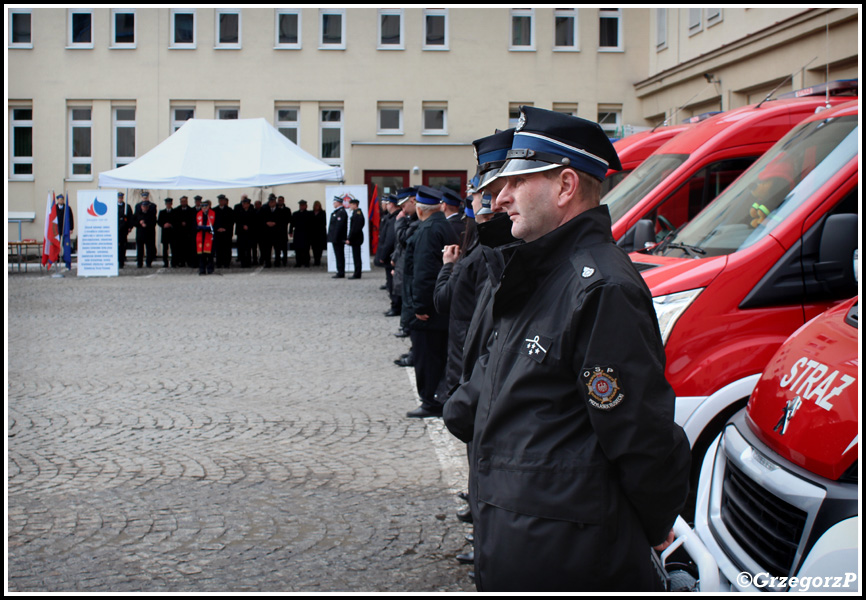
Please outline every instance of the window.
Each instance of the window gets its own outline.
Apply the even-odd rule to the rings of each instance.
[[[533,103],[529,102],[518,102],[514,103],[509,103],[508,128],[515,128],[518,124],[521,113],[520,110],[520,106],[533,106]]]
[[[448,50],[449,42],[448,19],[448,9],[442,8],[437,8],[433,9],[424,9],[424,38],[422,50]]]
[[[92,109],[88,107],[69,107],[69,176],[70,180],[92,180]]]
[[[513,8],[511,11],[511,27],[510,50],[535,50],[534,29],[534,9],[530,8]]]
[[[401,103],[391,103],[381,102],[378,106],[378,125],[377,130],[380,135],[396,135],[403,134],[403,112]]]
[[[69,9],[68,48],[76,48],[89,49],[94,48],[92,23],[93,21],[93,13],[92,9]]]
[[[320,137],[321,157],[324,161],[333,166],[340,166],[342,163],[342,108],[322,108],[320,111]]]
[[[622,50],[621,36],[622,18],[622,13],[621,9],[615,8],[604,8],[599,10],[599,50],[606,51],[618,51]]]
[[[438,188],[441,187],[448,187],[462,197],[466,189],[467,176],[466,171],[431,171],[425,170],[422,179],[422,184],[426,186]]]
[[[706,19],[707,27],[711,27],[722,21],[722,9],[717,7],[715,8],[706,8]]]
[[[578,50],[578,31],[577,27],[578,17],[577,9],[571,9],[557,8],[554,13],[554,51],[573,50]]]
[[[553,103],[552,107],[552,111],[571,116],[578,116],[578,107],[577,103]]]
[[[110,47],[115,49],[132,48],[136,48],[136,22],[134,9],[111,9],[111,43]]]
[[[234,120],[239,119],[239,107],[235,106],[225,106],[221,107],[216,107],[216,119],[221,120]]]
[[[276,23],[276,47],[282,49],[301,49],[301,14],[299,9],[278,9]]]
[[[423,123],[422,134],[427,135],[447,135],[447,105],[440,103],[423,103]]]
[[[656,47],[657,51],[667,48],[667,8],[656,8]]]
[[[171,28],[170,47],[176,49],[194,49],[196,46],[196,27],[195,20],[196,14],[194,9],[171,9]]]
[[[276,112],[275,125],[279,132],[292,142],[297,145],[299,137],[298,135],[299,125],[299,107],[277,107]]]
[[[597,121],[609,138],[614,139],[621,137],[621,106],[611,106],[599,105],[598,110],[598,116]]]
[[[391,49],[400,50],[404,49],[403,34],[403,13],[402,9],[379,9],[379,25],[378,49]]]
[[[181,107],[177,106],[172,108],[172,134],[183,125],[186,121],[195,117],[195,109],[191,107]]]
[[[33,180],[33,114],[32,107],[27,107],[14,107],[10,109],[11,141],[12,150],[11,155],[11,165],[10,180]]]
[[[689,35],[693,35],[703,30],[702,21],[702,8],[688,8],[688,29]]]
[[[31,9],[9,9],[9,48],[32,48],[32,20]]]
[[[319,49],[345,49],[345,18],[344,9],[320,9],[320,36]]]
[[[215,47],[219,49],[241,49],[241,14],[239,10],[235,9],[216,9],[216,43]]]
[[[114,169],[123,166],[133,161],[136,155],[136,111],[135,107],[116,107],[113,111],[113,126],[114,138],[113,159]]]

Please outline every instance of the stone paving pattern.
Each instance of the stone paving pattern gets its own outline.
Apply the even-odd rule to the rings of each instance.
[[[452,469],[434,451],[434,432],[442,436],[441,420],[409,420],[403,415],[418,405],[408,372],[392,363],[409,345],[393,336],[398,321],[381,316],[388,307],[380,268],[358,280],[335,280],[322,268],[229,269],[201,278],[192,269],[136,269],[133,262],[116,278],[54,278],[38,272],[8,275],[7,369],[7,498],[8,592],[182,592],[471,591],[468,567],[457,565],[454,555],[467,549],[463,535],[471,529],[453,516],[462,503],[452,493],[466,484],[461,444],[450,444]]]

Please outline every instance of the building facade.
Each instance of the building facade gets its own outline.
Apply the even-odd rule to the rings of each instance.
[[[156,146],[190,118],[223,119],[263,117],[310,154],[344,169],[346,184],[378,184],[380,193],[416,184],[463,186],[475,170],[471,141],[515,124],[522,103],[565,112],[601,122],[613,138],[655,125],[665,117],[679,121],[716,103],[727,109],[747,102],[819,54],[787,88],[818,79],[823,65],[830,65],[830,77],[855,76],[858,68],[858,9],[451,8],[105,8],[7,8],[7,212],[35,212],[34,221],[23,225],[24,237],[41,238],[46,193],[67,190],[74,202],[76,190],[97,188],[98,174],[128,163]],[[242,194],[282,193],[294,209],[299,199],[325,200],[323,183],[221,191],[235,203]],[[157,198],[197,192],[152,190]],[[824,51],[818,46],[826,28],[833,37]],[[701,31],[692,28],[693,10],[700,11]],[[8,226],[9,238],[17,238],[17,225]],[[215,199],[220,189],[201,194]]]

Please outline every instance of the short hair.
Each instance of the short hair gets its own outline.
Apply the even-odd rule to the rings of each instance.
[[[415,206],[419,208],[423,211],[431,212],[440,210],[440,204],[435,204],[429,205],[418,202]]]
[[[593,176],[585,172],[575,169],[571,169],[577,173],[579,178],[578,191],[580,198],[594,206],[599,205],[601,198],[602,182]],[[564,166],[553,169],[542,171],[548,179],[554,180],[564,168],[569,168]]]

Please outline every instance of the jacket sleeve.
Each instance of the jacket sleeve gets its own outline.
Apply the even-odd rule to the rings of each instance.
[[[436,279],[442,265],[442,238],[437,229],[432,228],[418,237],[417,244],[414,251],[414,265],[411,291],[412,295],[412,304],[416,314],[433,315],[436,311],[434,303],[434,294]]]
[[[450,307],[453,290],[453,280],[456,280],[457,271],[454,263],[443,263],[436,280],[434,295],[434,304],[437,311],[441,313],[449,311]]]
[[[580,332],[578,344],[586,350],[576,353],[574,366],[594,431],[604,454],[615,467],[620,486],[634,508],[652,545],[657,545],[664,540],[685,502],[689,485],[690,450],[688,441],[681,427],[674,422],[675,393],[665,378],[665,355],[649,293],[633,284],[605,284],[590,290],[577,313],[574,331]]]

